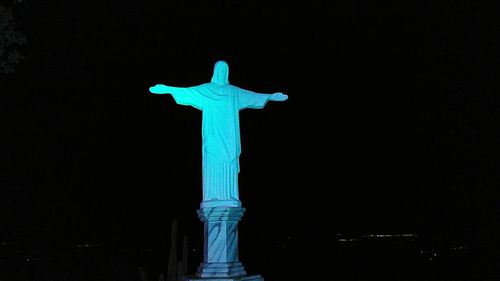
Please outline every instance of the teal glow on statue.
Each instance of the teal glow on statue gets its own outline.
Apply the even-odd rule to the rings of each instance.
[[[154,94],[171,94],[177,104],[191,106],[202,111],[202,141],[203,201],[200,207],[240,207],[238,188],[239,158],[241,151],[239,116],[239,111],[246,108],[259,109],[263,108],[269,100],[274,101],[285,101],[288,97],[282,93],[264,94],[245,90],[230,84],[228,79],[229,73],[228,64],[224,61],[218,61],[215,65],[211,82],[191,87],[175,87],[158,84],[148,90]]]

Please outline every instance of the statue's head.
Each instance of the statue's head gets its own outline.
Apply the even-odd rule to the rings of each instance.
[[[223,84],[229,84],[228,78],[229,74],[229,69],[228,65],[225,61],[221,60],[220,60],[215,63],[213,75],[211,81],[213,83],[225,85]]]

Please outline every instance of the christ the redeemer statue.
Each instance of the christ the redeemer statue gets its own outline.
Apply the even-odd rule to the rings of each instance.
[[[229,73],[228,64],[224,61],[218,61],[215,65],[211,82],[191,87],[175,87],[158,84],[148,90],[154,94],[171,94],[175,100],[177,104],[191,106],[202,111],[202,144],[203,200],[201,207],[241,207],[241,202],[239,201],[238,186],[239,158],[241,151],[239,116],[239,111],[246,108],[259,109],[263,108],[268,101],[287,101],[287,95],[281,93],[265,94],[245,90],[230,84],[228,79]]]

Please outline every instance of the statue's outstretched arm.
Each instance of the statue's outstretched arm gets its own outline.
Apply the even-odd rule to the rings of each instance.
[[[149,88],[149,91],[154,94],[171,94],[176,102],[177,104],[184,105],[189,105],[201,110],[203,106],[202,95],[196,89],[200,87],[174,87],[161,84],[158,84]]]
[[[184,92],[186,88],[179,87],[175,87],[169,86],[162,84],[157,84],[154,86],[149,88],[149,91],[154,94],[182,94],[183,90]]]
[[[284,101],[288,99],[288,96],[280,92],[269,94],[258,93],[242,89],[238,89],[238,99],[239,109],[251,108],[254,109],[260,109],[264,107],[268,101]]]

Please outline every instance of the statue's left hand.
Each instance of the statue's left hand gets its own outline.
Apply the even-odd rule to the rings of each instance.
[[[280,92],[276,93],[275,93],[271,95],[270,100],[275,101],[284,101],[288,99],[288,96]]]
[[[168,86],[162,84],[158,84],[154,86],[149,88],[149,91],[154,94],[163,94],[170,93],[170,90]]]

